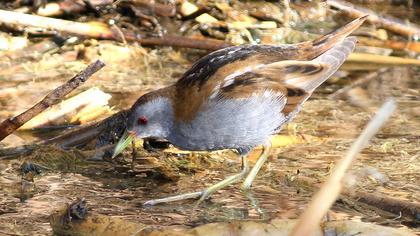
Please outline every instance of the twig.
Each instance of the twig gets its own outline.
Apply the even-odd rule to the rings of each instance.
[[[368,9],[358,6],[352,4],[345,1],[339,0],[327,0],[326,3],[331,6],[336,8],[342,11],[348,15],[353,18],[358,18],[362,16],[369,15],[367,19],[368,22],[372,23],[399,34],[411,37],[420,37],[420,27],[413,23],[407,24],[396,18],[388,16],[382,16]]]
[[[165,35],[159,38],[141,38],[135,35],[127,36],[126,34],[127,41],[137,41],[143,45],[147,46],[147,45],[151,46],[155,45],[160,46],[168,46],[188,48],[202,49],[207,50],[212,50],[210,51],[216,50],[227,47],[231,46],[233,45],[220,40],[210,39],[194,38],[181,36],[169,35]]]
[[[69,98],[63,99],[58,106],[53,106],[49,109],[39,114],[19,128],[22,130],[30,130],[42,128],[48,129],[46,128],[53,126],[60,126],[83,124],[87,123],[102,116],[103,118],[106,113],[111,114],[108,102],[111,97],[110,94],[105,93],[95,86],[89,89]]]
[[[50,29],[62,32],[100,39],[105,39],[121,41],[122,39],[121,34],[115,30],[100,22],[83,23],[46,17],[38,16],[15,12],[0,10],[0,22],[5,24],[26,26]],[[230,46],[232,45],[221,40],[196,38],[177,36],[165,35],[161,37],[151,38],[143,38],[141,35],[130,32],[123,32],[124,38],[128,41],[136,41],[143,45],[150,45],[169,46],[191,48],[210,50],[215,50]]]
[[[392,114],[396,107],[395,101],[391,99],[386,102],[367,126],[357,140],[353,144],[345,157],[341,159],[333,169],[331,174],[322,185],[321,189],[317,192],[300,218],[293,230],[291,235],[309,235],[318,228],[323,216],[324,216],[335,201],[339,195],[343,184],[343,179],[347,170],[360,152],[368,143],[369,140],[376,134],[379,129]]]
[[[47,108],[54,104],[58,102],[66,95],[72,91],[87,80],[91,76],[105,65],[102,61],[98,60],[93,63],[89,65],[86,69],[80,72],[71,79],[51,92],[42,100],[26,111],[15,117],[7,119],[0,124],[0,141],[2,140],[35,116],[40,113]]]

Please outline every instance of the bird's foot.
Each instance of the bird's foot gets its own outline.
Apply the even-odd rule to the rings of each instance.
[[[143,205],[147,206],[151,206],[163,203],[178,201],[189,199],[193,199],[198,198],[201,196],[202,196],[203,191],[198,191],[200,192],[195,192],[183,194],[178,195],[164,198],[150,200],[145,202]]]
[[[257,162],[256,162],[254,166],[251,170],[248,175],[245,179],[241,186],[242,190],[245,191],[249,191],[251,188],[252,184],[258,173],[261,168],[266,161],[268,157],[271,146],[271,144],[266,144],[268,145],[263,146],[263,151]]]
[[[257,198],[254,197],[253,193],[249,190],[243,190],[244,195],[247,197],[250,202],[251,205],[254,209],[260,216],[263,220],[269,219],[269,215],[267,214],[266,210],[261,207]]]
[[[230,185],[231,184],[236,182],[244,177],[248,170],[246,168],[239,173],[231,176],[209,187],[203,191],[202,190],[202,194],[200,198],[195,205],[195,207],[198,207],[198,205],[208,198],[214,193],[219,190],[224,188]]]
[[[148,206],[152,206],[158,204],[171,202],[189,199],[192,199],[199,198],[199,199],[195,205],[196,208],[200,203],[201,203],[208,198],[214,193],[219,190],[235,182],[236,182],[244,177],[248,170],[245,167],[245,169],[240,172],[240,173],[230,176],[227,178],[209,187],[202,191],[183,194],[164,198],[151,200],[145,202],[144,205]]]
[[[166,203],[176,201],[199,198],[199,199],[195,205],[195,208],[201,203],[208,198],[214,193],[219,190],[227,186],[240,180],[248,173],[249,169],[248,162],[245,156],[241,156],[242,160],[242,169],[240,173],[230,176],[223,180],[209,187],[202,191],[190,193],[183,194],[169,197],[158,199],[146,201],[143,205],[151,206],[162,203]]]

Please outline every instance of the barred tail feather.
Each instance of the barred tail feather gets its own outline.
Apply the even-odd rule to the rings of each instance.
[[[322,75],[317,76],[316,79],[310,81],[305,85],[303,89],[307,91],[312,91],[322,84],[324,82],[335,73],[348,57],[355,47],[357,41],[356,37],[348,37],[341,43],[333,47],[327,51],[323,54],[311,61],[317,63],[328,65],[328,68],[322,72]]]
[[[303,50],[307,52],[307,58],[303,58],[306,60],[310,60],[317,57],[322,54],[328,50],[334,45],[342,41],[352,33],[356,29],[367,19],[368,15],[358,18],[347,24],[311,42],[306,42],[302,43],[304,48]]]

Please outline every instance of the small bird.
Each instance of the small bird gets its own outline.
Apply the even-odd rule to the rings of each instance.
[[[355,20],[340,28],[315,40],[289,45],[244,45],[228,47],[211,53],[199,60],[173,85],[147,93],[139,98],[130,110],[126,132],[116,146],[113,157],[117,156],[135,138],[164,138],[180,149],[195,151],[208,151],[226,149],[236,149],[242,160],[242,170],[237,174],[229,177],[201,191],[148,201],[143,204],[150,205],[192,198],[200,198],[199,203],[207,198],[213,193],[245,177],[241,188],[245,190],[249,189],[259,170],[267,159],[270,147],[270,136],[279,132],[283,125],[291,121],[300,110],[302,105],[316,89],[338,69],[354,49],[357,38],[348,36],[365,21],[367,16]],[[263,152],[250,172],[246,156],[253,148],[259,145],[263,145]]]

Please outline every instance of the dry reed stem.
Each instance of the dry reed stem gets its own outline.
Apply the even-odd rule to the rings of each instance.
[[[381,108],[369,123],[358,138],[353,144],[345,157],[342,158],[333,169],[330,175],[322,185],[320,190],[315,195],[302,215],[292,232],[291,236],[309,235],[320,227],[319,225],[323,217],[337,199],[342,189],[344,175],[362,149],[367,145],[369,140],[377,133],[379,129],[391,115],[396,108],[396,104],[393,99],[389,99]]]

